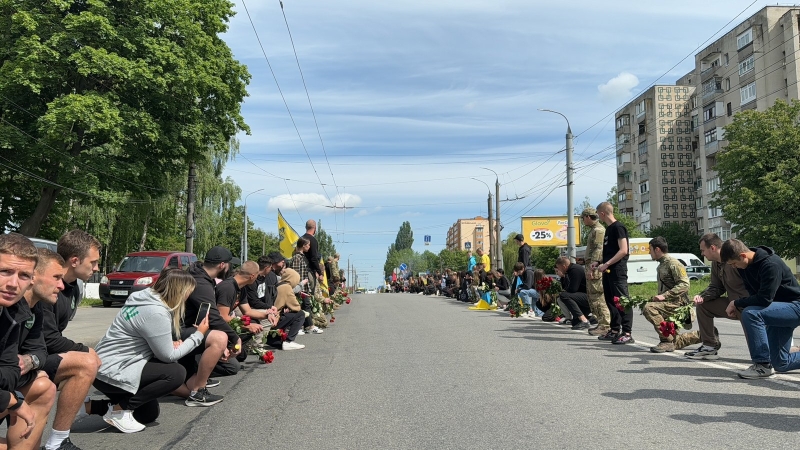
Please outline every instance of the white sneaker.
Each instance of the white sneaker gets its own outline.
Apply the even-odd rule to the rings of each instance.
[[[309,331],[313,334],[322,334],[323,332],[323,330],[316,326],[315,326]]]
[[[305,345],[299,344],[293,341],[292,342],[288,341],[284,341],[282,344],[282,350],[286,351],[291,350],[297,350],[305,348]]]
[[[742,371],[738,372],[738,377],[745,379],[751,379],[770,378],[774,377],[775,373],[774,368],[770,367],[769,368],[759,363],[755,363],[748,368]]]
[[[123,433],[132,433],[141,431],[145,429],[145,426],[134,419],[131,410],[113,411],[113,405],[109,404],[109,408],[107,412],[103,417],[104,421],[113,426]]]
[[[298,335],[304,335],[307,333],[302,329],[300,329],[298,333]]]

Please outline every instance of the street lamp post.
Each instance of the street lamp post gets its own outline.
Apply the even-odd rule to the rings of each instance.
[[[495,270],[502,268],[503,264],[503,253],[501,245],[500,215],[500,188],[499,177],[495,171],[491,169],[482,167],[482,169],[491,171],[496,175],[495,192],[495,203],[496,201],[495,210],[495,231],[494,235],[495,239],[494,246],[496,247],[494,264]]]
[[[562,116],[566,121],[568,126],[566,136],[566,163],[567,185],[567,210],[568,219],[567,229],[568,233],[567,240],[567,255],[571,262],[575,262],[576,253],[575,238],[576,237],[574,223],[573,190],[573,174],[574,170],[573,165],[573,136],[569,122],[566,116],[559,112],[547,109],[539,109],[540,111],[554,113]]]
[[[489,242],[490,262],[492,259],[492,255],[495,255],[498,249],[495,245],[494,240],[494,236],[491,224],[492,218],[492,197],[491,190],[488,184],[477,178],[471,178],[486,185],[488,192],[488,214]]]
[[[351,277],[350,266],[350,256],[352,256],[352,253],[348,255],[347,262],[348,266],[347,271],[347,282],[352,288],[353,282],[353,281]],[[347,291],[350,292],[350,290],[346,288]]]
[[[241,261],[243,263],[247,260],[248,252],[248,226],[247,203],[247,198],[251,195],[255,193],[263,191],[263,188],[255,191],[251,192],[245,196],[244,205],[244,226],[242,250]]]

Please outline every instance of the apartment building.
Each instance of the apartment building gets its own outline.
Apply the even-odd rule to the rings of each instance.
[[[446,245],[447,249],[454,250],[476,250],[481,247],[485,253],[489,254],[490,241],[489,236],[489,220],[480,216],[470,219],[459,219],[449,228],[447,236]]]
[[[692,109],[690,100],[696,89],[689,83],[691,76],[687,75],[680,80],[677,85],[659,85],[653,86],[616,113],[617,191],[620,212],[635,218],[642,231],[673,222],[695,221],[694,175],[691,122]]]
[[[710,202],[719,187],[719,177],[714,169],[717,155],[725,146],[724,127],[730,123],[737,112],[750,109],[765,110],[774,104],[777,99],[800,99],[800,63],[800,6],[769,6],[762,9],[695,55],[695,69],[677,80],[675,85],[653,86],[616,113],[617,173],[617,186],[620,211],[635,218],[642,230],[675,222],[694,222],[698,233],[714,232],[724,239],[731,238],[731,223],[724,219],[721,208],[710,208]]]
[[[693,136],[697,141],[694,166],[698,168],[695,181],[696,193],[697,228],[699,232],[715,232],[723,239],[731,238],[731,224],[723,217],[721,208],[710,208],[710,201],[719,186],[719,177],[714,169],[718,152],[724,149],[726,144],[723,127],[731,123],[736,112],[752,109],[764,110],[772,106],[778,98],[787,100],[800,98],[800,87],[798,81],[800,70],[797,60],[800,55],[800,7],[769,6],[762,9],[697,54],[695,58],[695,83],[698,88],[692,116]]]

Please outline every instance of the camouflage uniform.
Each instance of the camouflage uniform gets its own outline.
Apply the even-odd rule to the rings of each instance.
[[[602,262],[602,255],[603,243],[605,235],[605,229],[598,220],[593,226],[588,235],[584,259],[584,264],[586,276],[586,283],[588,300],[590,307],[598,322],[599,328],[609,329],[610,325],[610,313],[603,294],[602,274],[599,271],[590,269],[592,262],[597,262],[598,264]]]
[[[676,310],[680,307],[688,304],[690,300],[688,295],[690,284],[688,276],[684,267],[680,261],[666,254],[658,260],[660,264],[657,269],[659,294],[664,295],[665,301],[651,301],[644,306],[643,315],[654,327],[659,336],[662,343],[673,343],[673,336],[665,336],[660,333],[660,324]]]

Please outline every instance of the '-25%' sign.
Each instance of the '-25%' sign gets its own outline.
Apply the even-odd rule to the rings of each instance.
[[[568,221],[566,216],[547,216],[545,217],[522,217],[521,220],[522,225],[521,230],[526,242],[531,246],[567,246],[567,241],[568,229],[567,225]],[[575,242],[576,246],[580,244],[580,232],[579,217],[574,217],[575,237]]]

